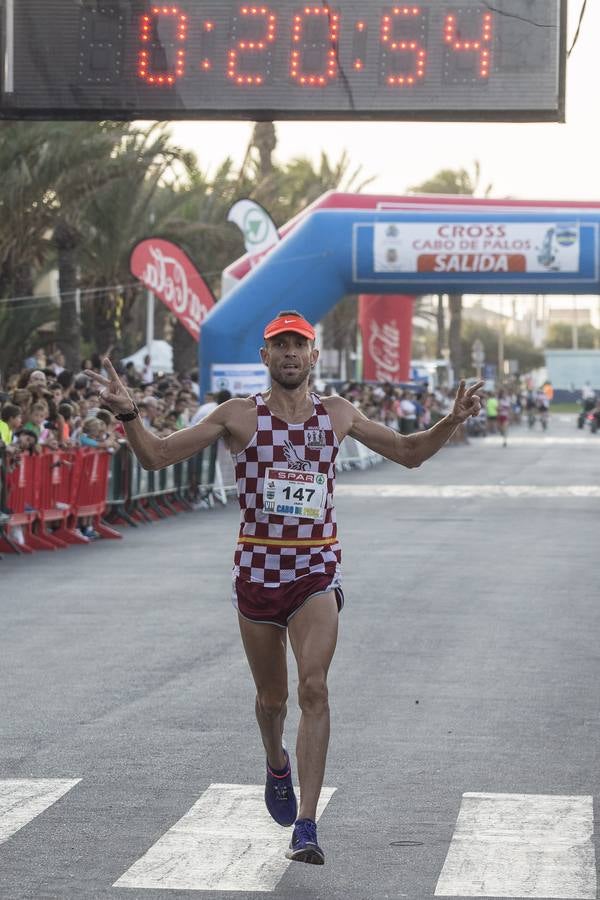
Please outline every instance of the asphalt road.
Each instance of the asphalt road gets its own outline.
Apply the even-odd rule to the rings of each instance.
[[[327,860],[324,868],[286,863],[269,890],[235,888],[193,890],[113,886],[216,784],[261,786],[265,763],[253,713],[254,692],[229,598],[230,566],[238,513],[236,503],[124,532],[124,539],[0,561],[0,840],[0,897],[63,900],[74,898],[243,900],[260,895],[285,900],[424,900],[454,883],[445,858],[462,832],[456,822],[462,807],[468,824],[456,846],[458,878],[476,870],[486,846],[495,848],[474,891],[452,895],[596,897],[593,841],[587,836],[586,805],[600,795],[599,751],[600,615],[599,566],[600,436],[583,435],[557,417],[547,435],[514,431],[507,448],[488,438],[444,450],[418,470],[406,471],[387,463],[366,472],[345,473],[339,478],[338,516],[344,553],[346,606],[341,617],[340,639],[330,678],[333,730],[325,785],[335,789],[318,825]],[[40,779],[68,779],[61,797],[30,816],[17,829],[11,791],[26,791]],[[298,718],[293,678],[287,736],[292,747]],[[503,794],[521,809],[515,826],[501,817]],[[475,828],[468,826],[469,804],[490,802]],[[553,798],[540,821],[522,805]],[[261,826],[249,823],[244,841],[260,845]],[[276,832],[283,856],[290,831]],[[514,881],[520,864],[528,866],[524,881]],[[204,860],[220,847],[208,841]],[[492,878],[494,859],[504,870]],[[524,863],[518,853],[532,845]]]

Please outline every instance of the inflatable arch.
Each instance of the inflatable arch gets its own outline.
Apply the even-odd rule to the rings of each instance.
[[[600,208],[583,205],[515,208],[517,204],[490,212],[486,209],[425,211],[424,207],[406,210],[316,208],[308,213],[236,287],[214,307],[202,326],[200,344],[201,391],[210,390],[212,365],[257,362],[264,324],[282,308],[297,309],[316,323],[346,294],[421,294],[432,293],[589,294],[600,293],[600,278],[598,262]]]

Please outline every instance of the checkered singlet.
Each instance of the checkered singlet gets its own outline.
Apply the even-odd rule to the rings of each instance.
[[[339,448],[339,443],[325,408],[316,394],[311,394],[314,408],[312,416],[304,423],[290,424],[271,414],[260,393],[253,397],[257,407],[257,431],[248,445],[240,454],[233,454],[241,514],[240,534],[235,553],[233,574],[241,579],[276,587],[310,574],[337,574],[341,561],[341,548],[338,542],[333,494],[335,483],[335,461]],[[327,496],[323,519],[317,520],[272,514],[263,512],[263,487],[265,472],[269,468],[296,468],[301,460],[310,464],[305,469],[327,475]]]

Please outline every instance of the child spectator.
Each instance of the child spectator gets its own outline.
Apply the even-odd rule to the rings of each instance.
[[[7,449],[12,445],[14,432],[21,427],[22,421],[21,408],[12,402],[8,402],[3,405],[0,415],[0,444],[4,444]]]
[[[31,407],[28,419],[24,426],[27,429],[34,432],[38,441],[40,440],[44,428],[44,424],[48,414],[48,407],[44,401],[35,401]]]
[[[61,422],[61,432],[59,435],[59,442],[61,446],[66,447],[70,446],[72,433],[73,424],[74,406],[68,402],[61,402],[58,407],[58,412]]]
[[[15,432],[16,444],[20,453],[27,453],[31,455],[37,452],[38,448],[37,443],[37,436],[34,432],[27,428],[22,428]]]
[[[116,432],[117,421],[112,413],[106,409],[98,409],[95,415],[104,425],[104,430],[101,434],[101,439],[105,444],[108,451],[112,453],[119,450],[120,446]]]
[[[96,416],[90,416],[84,420],[79,438],[79,444],[83,447],[90,447],[102,449],[108,449],[111,445],[111,441],[105,440],[104,435],[105,424],[101,419]]]

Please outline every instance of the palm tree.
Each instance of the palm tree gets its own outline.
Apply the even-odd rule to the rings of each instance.
[[[114,177],[87,197],[81,209],[80,227],[85,239],[81,241],[78,257],[86,290],[93,292],[86,303],[85,321],[88,338],[98,351],[104,352],[122,338],[131,324],[134,304],[140,295],[139,287],[133,283],[129,268],[129,253],[138,241],[154,233],[172,239],[179,208],[190,199],[187,189],[189,183],[188,172],[194,168],[193,156],[172,144],[169,133],[163,124],[156,124],[144,130],[131,126],[114,149]]]

